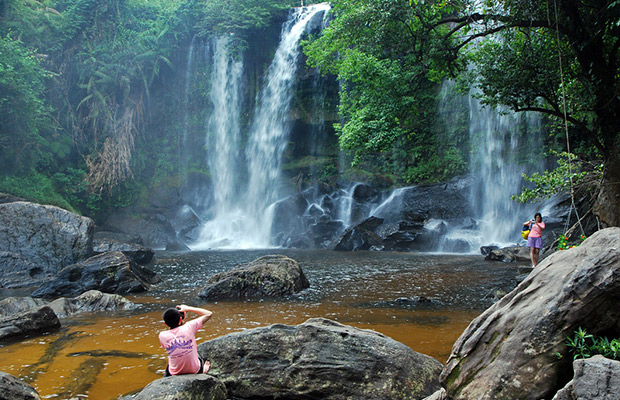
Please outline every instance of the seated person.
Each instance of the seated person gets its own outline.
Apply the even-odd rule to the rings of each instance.
[[[207,373],[210,368],[210,363],[203,360],[198,354],[195,336],[198,330],[203,327],[203,323],[210,319],[212,315],[211,311],[201,308],[192,307],[185,305],[180,305],[175,308],[171,308],[165,311],[163,315],[164,322],[171,329],[160,332],[159,337],[161,345],[165,348],[168,354],[168,365],[166,369],[165,376],[189,374]],[[185,323],[185,316],[186,312],[192,312],[201,316]]]

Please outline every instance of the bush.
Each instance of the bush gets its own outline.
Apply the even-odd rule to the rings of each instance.
[[[598,338],[588,333],[580,327],[575,333],[574,338],[567,337],[566,344],[570,351],[573,355],[573,359],[582,359],[589,358],[595,355],[602,355],[607,358],[616,360],[620,360],[620,341],[617,339],[610,340],[605,337]]]

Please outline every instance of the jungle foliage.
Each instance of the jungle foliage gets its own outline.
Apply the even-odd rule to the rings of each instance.
[[[174,68],[182,63],[176,51],[196,33],[207,35],[209,30],[236,35],[243,39],[248,32],[266,26],[276,14],[291,4],[286,1],[217,1],[193,0],[185,2],[170,0],[7,0],[0,3],[0,189],[30,200],[46,202],[90,213],[131,203],[148,187],[156,186],[179,169],[177,141],[151,125],[153,110],[159,110],[158,102],[169,100],[165,93],[173,77]],[[154,91],[160,98],[152,99]]]
[[[333,0],[330,26],[303,45],[309,64],[337,77],[340,87],[338,135],[341,148],[351,153],[355,167],[384,174],[394,183],[438,182],[464,172],[469,158],[467,116],[462,113],[448,122],[437,115],[441,84],[448,77],[466,92],[474,87],[482,104],[544,113],[551,127],[545,142],[548,149],[572,152],[587,165],[603,159],[603,186],[620,197],[620,134],[620,0],[508,0],[501,2],[398,0]],[[164,183],[178,184],[178,174],[198,167],[180,160],[178,145],[184,127],[173,116],[185,107],[178,99],[178,70],[188,61],[181,54],[195,36],[230,35],[240,50],[250,52],[265,48],[252,45],[269,25],[282,20],[286,8],[299,3],[287,0],[5,0],[0,3],[0,188],[29,199],[41,198],[85,212],[94,212],[138,201],[148,189]],[[43,194],[33,185],[47,188]],[[258,68],[251,79],[258,81]]]
[[[618,192],[619,182],[612,177],[619,176],[620,124],[620,2],[613,0],[582,2],[571,0],[511,0],[499,2],[388,0],[334,0],[334,20],[323,36],[307,44],[306,50],[312,63],[327,72],[335,73],[346,83],[341,92],[341,115],[346,121],[340,128],[340,140],[343,147],[355,152],[357,160],[370,156],[378,150],[388,151],[405,139],[412,150],[422,146],[430,157],[420,164],[428,165],[430,160],[446,160],[439,165],[457,165],[464,157],[453,137],[447,142],[428,143],[428,124],[424,123],[424,112],[431,109],[424,100],[431,83],[447,78],[455,79],[466,91],[473,88],[482,103],[491,107],[502,106],[517,112],[531,111],[544,113],[555,126],[546,141],[548,147],[560,151],[571,151],[584,160],[604,159],[605,175],[612,191]],[[571,149],[567,149],[566,130],[568,135]],[[457,155],[451,164],[449,154]]]

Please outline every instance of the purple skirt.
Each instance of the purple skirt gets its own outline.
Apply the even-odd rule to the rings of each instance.
[[[533,237],[529,236],[527,242],[527,247],[531,247],[540,249],[543,247],[542,244],[542,237]]]

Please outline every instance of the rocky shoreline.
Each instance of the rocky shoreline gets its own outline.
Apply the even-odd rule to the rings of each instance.
[[[211,374],[164,378],[154,381],[138,393],[124,398],[146,399],[193,398],[230,399],[274,398],[285,399],[452,399],[608,399],[617,394],[620,375],[620,362],[599,357],[573,362],[566,345],[566,337],[580,327],[595,335],[620,336],[620,228],[607,228],[592,235],[581,246],[550,255],[515,288],[474,320],[455,343],[446,365],[376,332],[356,328],[325,319],[315,318],[294,326],[278,324],[225,335],[201,344],[198,352],[212,363]],[[95,252],[92,221],[53,207],[16,202],[0,205],[0,215],[23,219],[21,224],[3,217],[0,233],[0,263],[3,272],[0,287],[36,287],[31,297],[3,299],[0,303],[0,341],[57,330],[64,320],[79,312],[128,309],[137,306],[120,295],[148,289],[160,278],[146,266],[136,263],[153,259],[144,248],[117,246],[109,237]],[[213,300],[285,297],[308,287],[308,282],[298,264],[287,256],[268,256],[213,277],[201,294]],[[0,391],[12,398],[39,398],[36,391],[16,378],[2,372],[0,376]],[[504,248],[504,257],[521,257]],[[30,243],[20,242],[20,237],[34,238]],[[53,239],[45,241],[44,231]]]

